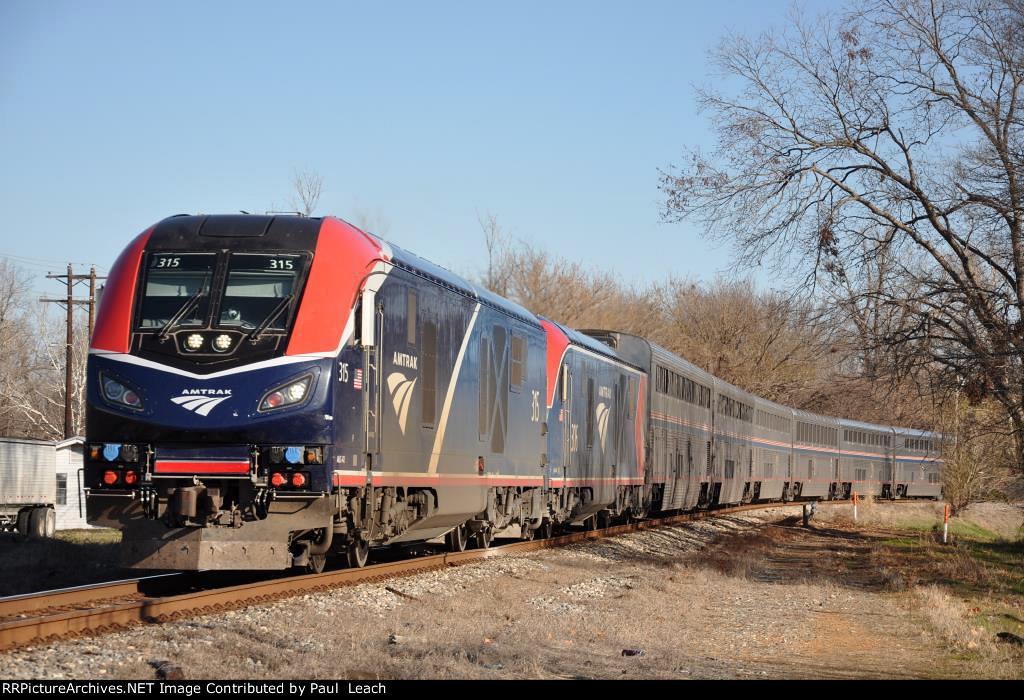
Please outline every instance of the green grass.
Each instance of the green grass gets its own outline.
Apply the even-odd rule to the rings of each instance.
[[[961,537],[976,541],[989,542],[998,541],[1002,539],[999,534],[983,527],[975,523],[958,518],[954,518],[950,520],[949,534],[954,537]],[[942,522],[934,519],[924,518],[908,518],[898,522],[897,526],[903,529],[924,532],[942,533]]]
[[[1024,539],[1008,539],[967,519],[955,518],[950,521],[950,543],[942,544],[942,522],[926,517],[916,517],[900,521],[892,527],[900,531],[881,539],[875,555],[886,567],[900,571],[900,579],[908,587],[937,586],[963,605],[969,627],[985,631],[977,640],[993,641],[999,632],[1008,632],[1024,638]],[[1016,678],[1024,666],[1024,653],[996,641],[993,646],[980,646],[975,649],[961,649],[953,655],[982,677],[1005,675],[1006,663],[1017,670],[1009,674]]]

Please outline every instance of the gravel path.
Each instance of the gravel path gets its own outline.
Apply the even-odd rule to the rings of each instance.
[[[151,678],[162,662],[178,666],[186,678],[411,678],[834,677],[917,677],[955,674],[957,668],[920,616],[906,609],[907,597],[884,591],[857,567],[858,548],[871,546],[848,536],[770,525],[800,511],[791,507],[723,517],[522,555],[497,555],[481,562],[379,583],[365,584],[226,613],[19,650],[0,656],[3,678]]]

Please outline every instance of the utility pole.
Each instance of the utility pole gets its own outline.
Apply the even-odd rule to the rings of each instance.
[[[74,308],[76,304],[88,306],[89,319],[87,343],[91,337],[94,325],[96,281],[106,277],[97,277],[94,265],[88,274],[74,274],[72,264],[68,263],[66,274],[47,274],[47,279],[59,279],[66,285],[66,296],[62,298],[40,298],[42,302],[63,304],[66,308],[66,349],[64,439],[72,437],[74,431],[72,406],[73,386],[74,332]],[[85,299],[75,299],[73,292],[75,284],[89,280],[89,297]]]
[[[97,278],[95,266],[91,266],[89,276],[89,295],[88,312],[89,316],[88,325],[88,338],[91,343],[91,338],[93,333],[94,327],[96,299],[96,286]]]

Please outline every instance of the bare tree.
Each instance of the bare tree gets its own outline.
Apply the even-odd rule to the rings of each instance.
[[[996,402],[990,401],[971,407],[962,395],[956,393],[941,414],[939,427],[947,439],[944,445],[943,493],[955,513],[973,502],[990,499],[1010,492],[1017,482],[1012,468],[1013,444],[1004,427],[1005,413]]]
[[[750,281],[729,282],[719,281],[707,287],[675,279],[641,288],[628,286],[612,273],[585,269],[579,262],[556,258],[521,242],[503,247],[487,273],[505,287],[507,296],[537,313],[574,327],[614,329],[646,337],[726,380],[757,394],[812,410],[831,405],[834,370],[842,358],[831,352],[832,329],[811,306],[777,293],[757,291]],[[862,406],[851,401],[846,389],[844,409],[855,413]],[[841,403],[837,391],[834,404]]]
[[[362,207],[357,205],[352,209],[352,221],[358,228],[385,239],[390,231],[391,226],[390,222],[384,213],[378,208],[371,211]]]
[[[28,274],[4,261],[0,261],[0,397],[0,435],[46,439],[60,439],[64,436],[65,346],[65,319],[49,316],[44,305],[31,299],[31,286]],[[76,319],[75,342],[79,346],[74,353],[72,409],[73,432],[81,435],[84,430],[85,402],[85,385],[88,336],[86,315],[82,314]]]
[[[776,292],[759,292],[749,280],[732,281],[718,280],[706,287],[672,280],[659,291],[664,295],[668,324],[658,341],[688,360],[727,381],[765,398],[809,409],[820,409],[827,401],[825,392],[839,359],[830,352],[833,346],[833,329],[818,319],[814,308],[789,296]]]
[[[725,39],[713,56],[725,79],[717,84],[738,87],[732,94],[713,87],[699,92],[700,105],[712,115],[718,146],[710,156],[692,152],[686,164],[662,174],[666,220],[693,218],[704,223],[710,235],[734,242],[741,264],[794,265],[802,276],[839,296],[841,303],[872,312],[879,325],[860,328],[871,348],[901,374],[926,377],[938,392],[952,392],[965,377],[967,394],[975,403],[994,398],[1006,412],[1014,439],[1015,464],[1024,470],[1024,122],[1020,114],[1024,69],[1024,2],[1020,0],[855,0],[844,16],[827,15],[809,23],[796,17],[783,33]]]
[[[477,211],[477,219],[483,234],[487,256],[487,266],[486,275],[483,281],[484,286],[499,295],[508,295],[508,282],[507,275],[499,276],[497,264],[502,257],[507,254],[510,243],[508,232],[504,230],[498,222],[496,216],[489,211],[483,214]]]
[[[292,182],[294,192],[292,202],[292,207],[304,216],[311,216],[316,209],[322,192],[323,180],[322,176],[313,171],[294,171]]]
[[[30,281],[24,271],[4,260],[0,260],[0,394],[4,397],[0,404],[0,435],[15,436],[26,436],[28,431],[23,409],[24,394],[31,381],[31,359],[34,335],[31,331],[31,318],[28,310],[31,305],[29,301]]]

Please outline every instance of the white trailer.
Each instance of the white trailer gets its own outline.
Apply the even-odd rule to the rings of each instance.
[[[15,438],[0,438],[0,530],[15,530],[23,535],[33,537],[52,537],[56,527],[55,503],[56,499],[55,458],[54,442]]]

